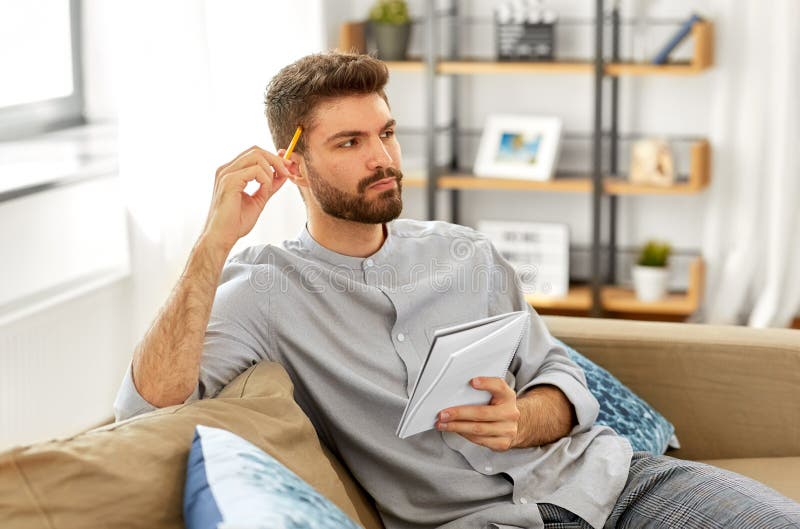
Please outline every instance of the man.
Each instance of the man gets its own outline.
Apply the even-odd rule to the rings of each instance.
[[[276,145],[287,145],[297,126],[304,127],[301,139],[289,160],[254,146],[218,169],[208,221],[169,300],[136,350],[116,403],[118,419],[196,398],[210,397],[252,364],[268,359],[282,363],[295,384],[295,397],[327,445],[338,454],[375,501],[387,528],[541,527],[558,521],[557,527],[673,526],[678,527],[786,527],[790,520],[800,526],[800,509],[793,502],[754,482],[702,465],[632,453],[629,443],[607,428],[593,425],[599,406],[588,390],[582,372],[551,337],[539,316],[527,306],[509,267],[483,235],[448,223],[396,220],[402,209],[401,153],[384,89],[388,76],[385,65],[369,57],[332,53],[306,57],[283,69],[270,84],[266,98],[267,115]],[[436,328],[516,310],[529,310],[530,324],[506,378],[477,378],[470,383],[492,395],[491,404],[442,410],[436,429],[401,440],[394,433]],[[296,239],[249,249],[225,262],[234,243],[251,229],[269,199],[289,179],[299,188],[307,207],[308,223]],[[261,186],[251,197],[243,191],[251,179]]]

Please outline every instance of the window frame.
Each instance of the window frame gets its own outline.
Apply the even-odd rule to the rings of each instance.
[[[84,105],[83,65],[81,48],[82,40],[82,0],[70,0],[70,18],[73,86],[73,92],[68,96],[10,106],[0,109],[0,141],[14,140],[68,127],[85,124]]]

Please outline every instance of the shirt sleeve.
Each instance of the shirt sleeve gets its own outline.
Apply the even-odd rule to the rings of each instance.
[[[138,415],[159,409],[141,396],[134,383],[132,372],[132,364],[129,364],[118,392],[113,406],[115,415],[115,420],[119,422]],[[198,398],[199,389],[197,386],[193,392],[184,402],[189,402]]]
[[[494,315],[514,311],[527,311],[530,315],[530,324],[523,337],[518,350],[508,370],[513,375],[515,391],[519,397],[536,385],[551,385],[559,388],[574,406],[578,423],[570,434],[582,433],[591,429],[599,412],[599,404],[588,388],[583,370],[569,358],[565,349],[555,341],[545,325],[543,320],[527,302],[516,273],[513,268],[497,251],[489,242],[492,276],[490,299],[490,314]]]
[[[269,299],[263,291],[253,288],[249,279],[252,273],[252,266],[233,261],[226,264],[216,294],[204,340],[198,384],[193,392],[184,402],[205,398],[213,397],[240,373],[267,357],[267,322],[269,307]],[[133,380],[132,365],[128,366],[114,403],[115,418],[118,422],[158,408],[145,400],[138,391]]]

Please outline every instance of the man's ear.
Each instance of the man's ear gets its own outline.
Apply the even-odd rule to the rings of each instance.
[[[289,179],[298,186],[307,187],[308,184],[306,175],[307,173],[303,156],[297,153],[292,153],[289,158],[292,163],[287,165],[290,174]],[[279,149],[276,154],[281,157],[285,156],[286,149]]]

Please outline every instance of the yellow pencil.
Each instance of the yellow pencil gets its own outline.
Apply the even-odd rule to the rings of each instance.
[[[297,143],[302,132],[302,126],[298,126],[288,148],[287,149],[283,157],[284,159],[288,160],[294,149]]]

